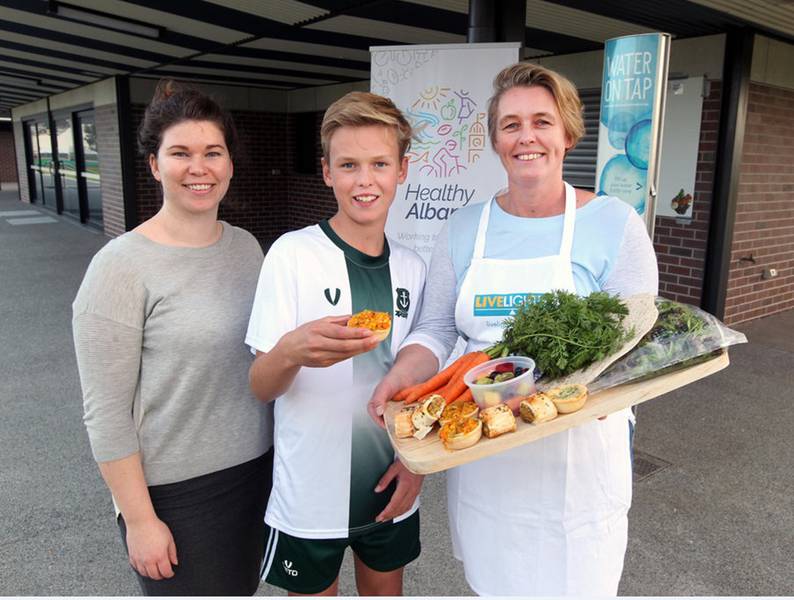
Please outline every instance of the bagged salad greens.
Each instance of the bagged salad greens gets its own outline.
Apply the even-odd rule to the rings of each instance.
[[[605,389],[618,385],[652,378],[710,360],[732,345],[748,342],[745,335],[729,328],[713,315],[693,306],[658,297],[655,301],[659,314],[653,329],[643,337],[634,349],[612,365],[595,381],[588,387],[593,391]]]

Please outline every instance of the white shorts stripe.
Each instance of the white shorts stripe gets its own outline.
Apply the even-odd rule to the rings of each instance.
[[[277,529],[271,527],[269,537],[267,542],[263,559],[263,565],[260,580],[265,581],[271,568],[273,560],[275,556],[275,551],[277,546],[279,533]]]

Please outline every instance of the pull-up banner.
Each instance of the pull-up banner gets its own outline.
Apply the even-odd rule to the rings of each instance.
[[[371,92],[391,98],[411,122],[416,134],[409,152],[409,169],[406,181],[398,189],[387,220],[386,233],[395,240],[417,251],[428,264],[439,231],[449,217],[460,208],[489,199],[506,184],[506,175],[496,154],[491,150],[487,128],[487,101],[492,92],[492,80],[501,69],[519,60],[519,43],[371,47]]]
[[[655,199],[658,187],[658,163],[660,151],[669,56],[670,36],[662,32],[614,38],[606,41],[600,113],[596,183],[598,194],[617,196],[632,206],[644,219],[652,236],[655,211]]]

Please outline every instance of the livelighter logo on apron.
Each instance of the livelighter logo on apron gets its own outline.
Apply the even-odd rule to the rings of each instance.
[[[514,293],[500,294],[475,294],[473,304],[475,317],[506,316],[511,316],[515,314],[517,308],[528,302],[537,302],[542,295],[541,293],[519,292]]]

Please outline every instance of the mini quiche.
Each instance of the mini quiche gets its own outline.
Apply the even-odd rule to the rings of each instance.
[[[347,327],[360,328],[365,328],[374,332],[377,338],[381,341],[385,339],[389,334],[391,327],[391,318],[389,314],[385,312],[378,312],[370,310],[364,310],[353,315],[347,322]]]
[[[472,400],[467,400],[463,401],[456,401],[446,406],[441,415],[439,421],[442,426],[446,424],[447,422],[464,418],[468,418],[477,417],[479,410],[479,406]]]
[[[556,407],[558,412],[562,414],[574,412],[582,408],[586,401],[588,393],[587,389],[584,385],[578,384],[568,384],[550,389],[545,392],[548,397],[552,400]]]
[[[460,450],[471,446],[478,442],[482,434],[482,421],[475,417],[469,418],[460,418],[446,422],[441,428],[439,432],[439,437],[447,450]]]

